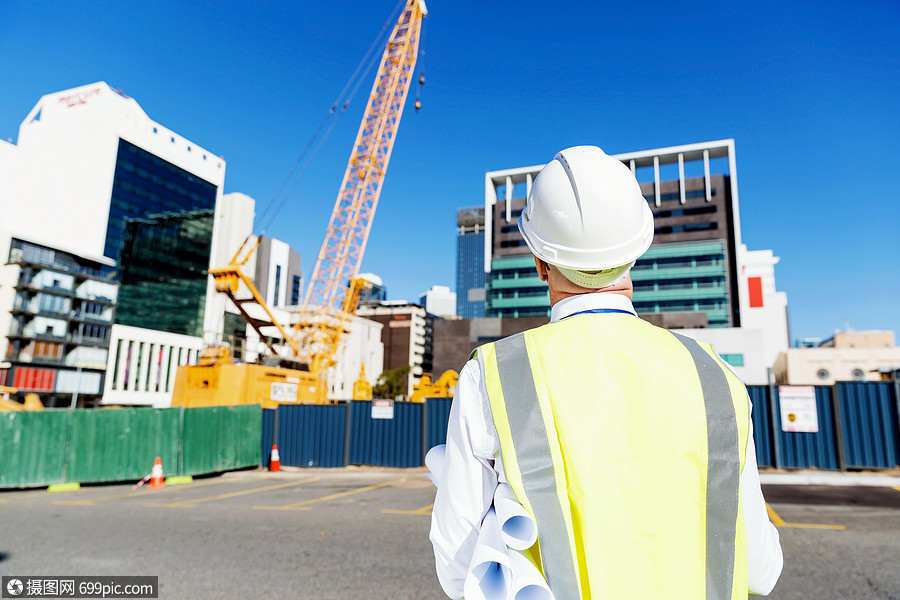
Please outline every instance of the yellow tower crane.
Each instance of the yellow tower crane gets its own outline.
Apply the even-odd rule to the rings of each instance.
[[[172,405],[202,406],[255,403],[261,402],[267,408],[282,402],[325,402],[325,371],[334,365],[351,319],[357,308],[361,291],[370,284],[357,277],[414,72],[426,6],[423,0],[408,0],[393,28],[384,51],[302,307],[293,334],[278,321],[249,277],[240,270],[259,243],[246,240],[227,266],[210,270],[218,291],[225,293],[275,356],[264,369],[258,365],[232,365],[228,351],[208,349],[198,365],[178,368]],[[293,365],[285,364],[284,357],[296,361]]]

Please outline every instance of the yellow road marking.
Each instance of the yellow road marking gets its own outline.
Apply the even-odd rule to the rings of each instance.
[[[412,510],[384,509],[380,512],[387,514],[401,514],[420,515],[431,516],[431,510],[433,507],[433,503],[418,509]]]
[[[156,507],[164,507],[191,508],[200,503],[242,496],[265,491],[280,489],[317,481],[321,478],[311,478],[302,480],[267,486],[217,495],[171,503],[148,503],[143,506]]]
[[[773,524],[777,527],[782,527],[786,525],[786,523],[771,507],[767,502],[766,504],[766,508],[769,516]]]
[[[846,530],[845,526],[837,525],[798,523],[787,523],[774,511],[767,502],[766,507],[767,511],[772,522],[776,527],[799,528],[817,529],[838,530]]]
[[[892,488],[898,491],[900,491],[900,486],[895,486],[897,487],[894,487]]]
[[[399,483],[404,481],[408,478],[402,478],[398,480],[385,482],[334,494],[322,497],[282,506],[254,506],[253,510],[310,510],[307,505],[326,501],[368,491],[390,485],[394,483]]]
[[[54,501],[54,504],[61,505],[78,505],[89,506],[102,501],[125,498],[135,497],[143,494],[152,493],[159,493],[165,491],[165,489],[153,489],[147,488],[146,490],[142,489],[135,490],[131,492],[88,499],[67,501]],[[193,484],[188,484],[178,487],[182,489],[187,489],[212,485],[227,483],[227,481],[221,481],[217,480]]]

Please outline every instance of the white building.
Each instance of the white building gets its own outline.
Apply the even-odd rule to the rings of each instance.
[[[414,385],[424,372],[430,372],[432,368],[432,340],[428,333],[431,318],[422,307],[402,301],[386,301],[361,307],[356,312],[360,316],[382,324],[381,339],[383,346],[383,370],[394,369],[410,365],[407,389],[407,396],[412,394]]]
[[[327,375],[329,400],[352,400],[354,384],[359,378],[363,365],[365,368],[365,379],[374,386],[383,371],[384,357],[384,345],[381,340],[383,324],[354,315],[350,324],[350,333],[344,341],[335,367],[329,370]]]
[[[199,178],[210,185],[212,197],[205,208],[212,208],[221,195],[226,166],[224,159],[151,120],[134,99],[102,82],[43,96],[21,123],[16,145],[4,144],[0,156],[0,174],[6,174],[0,182],[0,205],[5,226],[14,233],[45,244],[58,244],[81,255],[106,257],[116,260],[118,248],[112,246],[119,239],[122,217],[130,216],[123,205],[130,200],[142,205],[140,209],[161,212],[169,207],[149,208],[153,203],[133,188],[136,180],[115,182],[117,174],[122,180],[139,167],[152,171],[165,170],[186,181]]]
[[[443,317],[456,317],[456,293],[450,291],[450,287],[435,285],[431,289],[419,295],[419,304],[424,307],[427,312]]]
[[[900,368],[900,349],[895,344],[894,332],[889,331],[836,332],[833,337],[820,343],[817,347],[790,348],[778,354],[774,369],[775,382],[779,384],[800,385],[815,385],[830,386],[839,381],[882,381],[882,372],[892,372]]]
[[[774,269],[779,259],[770,250],[748,251],[745,245],[740,244],[738,254],[741,313],[741,327],[684,329],[678,331],[701,342],[709,343],[733,368],[746,385],[766,385],[775,381],[772,377],[772,368],[778,356],[789,349],[787,298],[785,293],[776,291]]]
[[[42,249],[49,256],[59,253],[69,261],[86,260],[115,281],[127,219],[149,219],[147,227],[152,227],[154,215],[199,211],[200,219],[211,219],[210,255],[215,258],[235,252],[232,239],[219,241],[219,232],[230,232],[232,238],[252,228],[252,203],[248,219],[245,207],[229,211],[229,202],[221,202],[225,173],[225,160],[150,119],[135,100],[101,82],[43,96],[22,122],[16,144],[0,142],[0,210],[6,250],[12,238]],[[157,323],[148,322],[146,327],[113,328],[106,332],[104,352],[108,351],[104,404],[165,403],[153,373],[165,374],[160,361],[172,356],[183,362],[191,359],[188,351],[202,347],[202,330],[208,324],[200,322],[196,336],[155,330]],[[0,282],[0,350],[9,347],[11,304],[7,281]],[[210,281],[201,285],[197,302],[202,311],[216,295]],[[84,351],[67,345],[60,360],[81,364]],[[86,326],[73,314],[68,327],[84,331]],[[215,330],[216,311],[206,311],[204,317]],[[7,358],[14,378],[19,356]],[[230,211],[240,223],[223,223]],[[28,263],[49,269],[48,263]],[[91,365],[97,367],[96,355],[91,357]]]

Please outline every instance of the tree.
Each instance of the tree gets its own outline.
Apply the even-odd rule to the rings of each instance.
[[[409,364],[395,369],[390,369],[382,372],[372,390],[373,398],[380,399],[395,399],[399,396],[407,397],[408,391],[408,376],[410,369]]]

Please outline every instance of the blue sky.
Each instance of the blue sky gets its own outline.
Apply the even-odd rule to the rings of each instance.
[[[391,297],[413,300],[433,284],[455,286],[455,210],[482,203],[485,171],[545,163],[562,147],[591,143],[616,153],[729,138],[735,138],[743,241],[752,249],[771,249],[782,259],[776,268],[777,287],[788,294],[792,337],[828,337],[838,328],[900,330],[900,213],[895,179],[900,161],[900,6],[895,1],[726,3],[699,1],[671,10],[671,3],[521,2],[430,1],[423,44],[426,82],[419,114],[407,106],[361,269],[382,275]],[[150,117],[227,160],[225,192],[239,191],[256,198],[258,214],[270,203],[323,117],[396,5],[396,0],[373,2],[212,3],[0,2],[0,137],[16,141],[19,124],[42,95],[102,80],[134,97]],[[323,238],[374,74],[370,73],[362,88],[266,233],[289,242],[300,252],[308,276]]]

